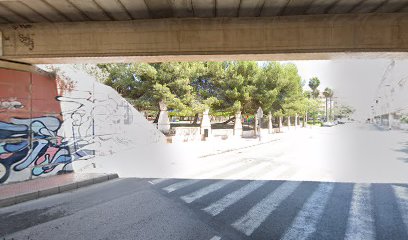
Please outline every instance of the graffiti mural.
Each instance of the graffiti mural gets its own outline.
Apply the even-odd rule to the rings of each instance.
[[[40,117],[42,118],[22,119],[12,118],[10,123],[0,122],[0,138],[4,140],[0,144],[0,162],[2,170],[0,177],[0,183],[6,181],[10,174],[10,168],[14,165],[13,170],[19,172],[32,166],[32,176],[38,176],[53,171],[55,167],[61,164],[65,165],[62,170],[63,172],[67,164],[71,163],[71,159],[69,147],[57,133],[61,125],[61,121],[55,117]]]
[[[1,100],[0,98],[0,111],[2,110],[6,111],[5,110],[15,109],[19,109],[24,107],[22,103],[16,100],[18,99],[15,98],[9,98],[11,99]]]
[[[130,104],[113,89],[98,82],[93,78],[67,66],[65,70],[60,69],[57,75],[48,75],[0,68],[0,183],[6,183],[25,180],[41,176],[46,176],[81,169],[94,165],[91,161],[96,161],[97,157],[111,156],[113,154],[131,149],[140,148],[145,144],[164,142],[164,136],[152,125]]]
[[[6,69],[0,69],[0,179],[0,183],[8,182],[11,178],[14,181],[25,180],[46,174],[55,173],[71,169],[70,164],[72,160],[69,143],[59,134],[63,121],[60,114],[61,110],[60,104],[54,99],[57,94],[57,90],[55,78],[50,75],[37,72],[21,71]]]

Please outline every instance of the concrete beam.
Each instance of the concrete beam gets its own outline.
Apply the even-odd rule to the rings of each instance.
[[[177,60],[189,60],[189,58],[210,59],[214,56],[219,56],[229,58],[247,56],[285,56],[289,54],[305,59],[321,59],[321,55],[330,58],[338,54],[351,53],[361,53],[408,52],[408,14],[404,13],[397,14],[371,14],[292,16],[267,18],[226,18],[204,19],[164,19],[109,22],[49,23],[0,25],[0,32],[2,32],[2,55],[0,59],[32,63],[54,63],[93,59],[101,57],[119,62],[122,56],[136,60],[168,58],[172,61]]]

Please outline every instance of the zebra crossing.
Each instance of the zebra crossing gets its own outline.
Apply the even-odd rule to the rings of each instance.
[[[370,240],[375,239],[374,220],[372,214],[372,207],[370,193],[369,188],[369,184],[355,184],[353,192],[353,196],[350,210],[349,215],[349,220],[346,233],[345,239],[349,240],[356,239],[365,239]]]
[[[196,211],[207,216],[223,230],[227,229],[227,233],[236,234],[242,239],[281,239],[285,240],[298,239],[327,239],[328,236],[333,239],[386,239],[381,236],[394,236],[390,239],[408,239],[408,185],[383,184],[381,188],[386,188],[394,194],[387,195],[387,202],[399,210],[399,216],[391,219],[396,226],[391,230],[383,228],[379,229],[378,224],[383,216],[378,214],[384,206],[376,197],[380,190],[377,184],[351,183],[311,182],[305,183],[301,181],[284,181],[262,180],[265,176],[272,178],[280,175],[285,172],[290,172],[297,174],[298,170],[290,169],[290,166],[281,165],[271,170],[267,170],[270,164],[266,161],[234,162],[207,172],[196,179],[181,179],[173,182],[168,179],[154,179],[149,182],[164,195],[169,194]],[[347,201],[348,211],[340,211],[336,210],[336,205],[344,205],[344,201]],[[221,175],[227,177],[227,180],[208,180]],[[293,199],[302,194],[304,199],[297,203]],[[327,212],[338,214],[342,216],[329,216]],[[215,239],[231,239],[225,236],[217,237]],[[386,234],[376,234],[380,231],[390,231]],[[336,219],[346,219],[344,222],[340,220],[336,223]],[[332,230],[337,236],[330,236]],[[249,176],[254,180],[244,180]],[[347,189],[343,186],[352,186]],[[288,216],[284,215],[287,210]]]

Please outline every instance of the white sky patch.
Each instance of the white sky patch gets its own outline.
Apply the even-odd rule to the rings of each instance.
[[[376,59],[358,59],[326,60],[313,60],[291,61],[281,61],[281,63],[293,63],[297,66],[299,73],[305,84],[304,89],[308,89],[308,80],[313,77],[318,77],[321,83],[319,89],[321,92],[327,87],[334,89],[336,100],[352,107],[356,110],[354,117],[359,120],[364,120],[371,116],[371,106],[374,104],[377,97],[377,89],[380,84],[386,70],[393,60],[389,58],[380,58]],[[400,80],[408,77],[408,60],[396,59],[396,64],[392,71],[386,75],[386,84],[392,85]],[[267,61],[260,61],[258,65],[264,65]],[[405,87],[408,87],[408,81],[404,81]],[[408,105],[404,107],[408,108]]]

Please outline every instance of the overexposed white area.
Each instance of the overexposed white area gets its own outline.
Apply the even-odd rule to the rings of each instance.
[[[133,150],[137,153],[149,148],[156,150],[152,145],[164,143],[165,137],[154,125],[149,123],[142,114],[138,111],[112,88],[101,83],[103,73],[99,70],[91,65],[42,65],[43,69],[56,71],[58,81],[64,81],[66,87],[62,84],[58,84],[60,96],[56,96],[61,105],[63,122],[58,136],[63,136],[65,141],[69,143],[71,155],[72,154],[74,170],[79,170],[85,167],[94,166],[99,157],[108,157],[113,154]],[[88,73],[92,70],[92,74]]]
[[[112,89],[82,75],[71,75],[84,90],[64,95],[66,97],[83,98],[83,92],[93,88],[97,100],[101,99],[104,104],[97,112],[93,104],[85,113],[91,112],[97,118],[96,131],[102,133],[100,138],[91,145],[95,151],[99,151],[95,158],[74,163],[77,171],[92,172],[114,172],[123,177],[208,179],[250,179],[355,182],[371,182],[408,183],[408,153],[407,132],[399,130],[385,131],[371,124],[349,123],[328,128],[313,127],[292,129],[280,134],[265,134],[260,145],[258,139],[233,139],[223,140],[215,139],[205,142],[167,144],[163,143],[162,136],[153,125],[148,123],[143,117]],[[324,63],[324,68],[316,72],[321,80],[322,91],[326,86],[334,88],[339,97],[346,99],[365,118],[389,60],[366,62],[362,60],[345,60],[338,66],[334,62]],[[72,111],[73,106],[63,104],[63,112]],[[71,121],[68,116],[64,114],[64,120]],[[113,134],[105,139],[111,129]],[[110,104],[110,99],[115,99],[114,104]],[[301,74],[304,68],[298,67]],[[128,122],[132,115],[132,123]]]
[[[273,134],[261,144],[255,139],[246,139],[231,141],[196,142],[183,144],[163,145],[157,145],[155,149],[144,149],[140,151],[128,151],[115,154],[97,162],[98,168],[88,169],[90,171],[109,171],[118,172],[123,177],[166,178],[197,179],[242,179],[287,180],[342,182],[381,183],[408,183],[408,149],[407,132],[398,130],[384,131],[371,124],[350,123],[327,128],[314,127],[310,128],[300,128],[279,134]],[[237,149],[231,151],[227,149]]]
[[[320,81],[319,91],[323,91],[327,87],[334,89],[336,100],[342,103],[347,104],[356,109],[355,116],[356,119],[365,119],[370,117],[372,105],[382,91],[390,91],[394,88],[392,95],[396,97],[394,107],[401,107],[406,99],[407,93],[402,90],[408,89],[406,85],[408,74],[408,60],[398,59],[395,60],[383,58],[381,59],[352,59],[330,60],[321,60],[289,61],[297,66],[300,75],[305,83],[304,89],[308,89],[308,80],[313,77],[318,77]],[[385,89],[387,84],[391,88]],[[393,61],[396,63],[391,68]],[[386,72],[389,67],[390,71]]]

